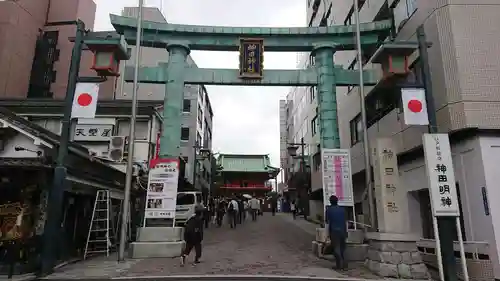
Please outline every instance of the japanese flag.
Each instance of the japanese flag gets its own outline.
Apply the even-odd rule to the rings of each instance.
[[[99,88],[99,83],[77,83],[74,97],[73,101],[71,117],[74,118],[95,118]]]
[[[404,120],[406,125],[428,125],[429,123],[426,101],[425,96],[425,90],[416,88],[401,88],[403,111],[404,109]]]

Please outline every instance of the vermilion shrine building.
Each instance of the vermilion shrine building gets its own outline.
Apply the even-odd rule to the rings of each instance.
[[[268,155],[252,155],[230,154],[220,154],[218,158],[218,165],[220,168],[220,174],[221,178],[219,182],[220,185],[216,195],[225,196],[239,195],[248,194],[257,197],[263,197],[273,188],[267,183],[271,179],[275,179],[279,172],[279,168],[277,168],[270,166],[270,160]]]

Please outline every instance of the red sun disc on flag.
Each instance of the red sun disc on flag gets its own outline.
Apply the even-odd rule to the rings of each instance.
[[[93,99],[91,95],[87,93],[83,93],[79,95],[77,99],[78,105],[83,106],[87,106],[91,104]]]
[[[414,113],[418,113],[422,111],[423,107],[422,102],[418,100],[413,99],[409,101],[407,106],[410,111]]]

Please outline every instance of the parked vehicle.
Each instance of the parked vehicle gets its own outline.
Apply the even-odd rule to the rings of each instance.
[[[202,203],[202,196],[201,192],[194,192],[188,191],[190,192],[178,192],[177,197],[176,208],[175,221],[176,225],[184,225],[189,218],[195,213],[195,207]]]

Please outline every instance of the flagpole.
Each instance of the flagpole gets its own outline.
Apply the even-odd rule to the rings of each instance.
[[[144,0],[139,0],[138,6],[136,39],[135,50],[135,56],[134,75],[132,97],[132,105],[128,141],[128,158],[126,170],[126,179],[123,206],[121,222],[119,250],[118,261],[124,261],[126,237],[127,237],[127,232],[128,216],[130,204],[130,195],[132,183],[135,139],[135,128],[137,116],[137,111],[138,95],[137,93],[139,84],[138,81],[141,50],[142,20],[142,13],[144,2]]]
[[[376,222],[375,218],[374,197],[372,185],[372,175],[371,170],[370,151],[368,135],[367,122],[365,99],[363,67],[360,24],[359,5],[358,0],[353,0],[354,4],[354,8],[356,33],[356,38],[357,60],[359,76],[359,92],[360,100],[361,116],[363,135],[364,160],[365,164],[365,180],[366,188],[368,188],[368,194],[370,221],[371,229],[374,231]]]

